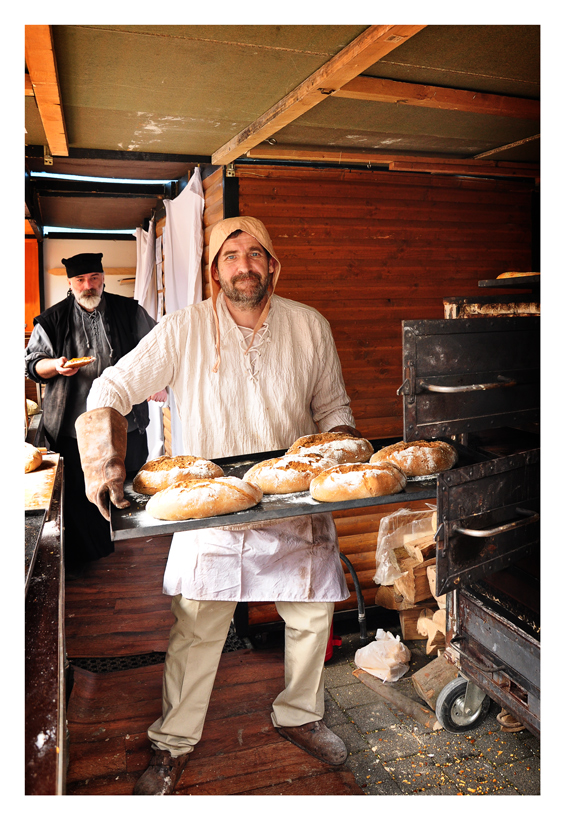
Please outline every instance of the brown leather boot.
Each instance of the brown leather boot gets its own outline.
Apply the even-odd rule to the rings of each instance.
[[[123,484],[126,474],[124,463],[127,446],[127,419],[113,408],[105,407],[83,413],[76,421],[77,440],[84,477],[87,498],[96,505],[106,520],[110,520],[108,495],[114,505],[121,509],[129,506],[129,502],[123,497]]]
[[[344,763],[348,755],[347,749],[343,741],[320,720],[295,727],[277,727],[278,732],[287,739],[316,758],[333,766],[338,766]]]
[[[155,750],[147,769],[136,783],[133,790],[133,795],[165,795],[172,794],[179,779],[188,761],[189,753],[175,757],[173,757],[169,751]]]

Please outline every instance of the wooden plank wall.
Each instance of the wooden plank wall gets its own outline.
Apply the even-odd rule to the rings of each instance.
[[[239,213],[262,219],[269,231],[283,267],[276,293],[318,308],[332,326],[357,426],[367,438],[403,437],[402,404],[396,392],[402,381],[402,319],[443,319],[443,297],[484,294],[477,281],[494,278],[506,270],[527,271],[531,270],[531,203],[533,186],[528,182],[475,179],[364,170],[235,164],[239,190]],[[387,505],[368,508],[354,515],[347,512],[334,514],[341,551],[354,566],[366,605],[374,604],[375,553],[380,519],[394,510]],[[223,171],[218,169],[205,179],[205,284],[207,288],[208,240],[213,224],[223,218]],[[250,627],[280,620],[272,603],[253,603],[247,607]],[[351,596],[336,606],[337,611],[357,608],[353,579],[346,568],[346,578]],[[410,509],[426,509],[426,502],[411,502]]]
[[[369,438],[402,437],[402,403],[396,392],[402,382],[401,323],[403,319],[442,319],[444,297],[484,294],[477,283],[508,270],[531,271],[531,199],[533,187],[529,182],[498,181],[379,171],[236,165],[240,214],[256,216],[266,224],[283,267],[276,293],[316,307],[330,322],[342,364],[346,384],[357,426]]]
[[[203,276],[203,298],[209,298],[211,294],[209,283],[209,239],[213,226],[224,218],[224,199],[223,168],[218,168],[209,175],[203,178],[203,186],[205,203],[203,219],[204,225]]]

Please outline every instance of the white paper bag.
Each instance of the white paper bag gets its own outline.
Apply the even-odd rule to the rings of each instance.
[[[400,640],[399,636],[395,636],[379,628],[376,634],[375,640],[355,652],[355,662],[359,668],[387,682],[393,682],[398,680],[408,671],[411,652]]]

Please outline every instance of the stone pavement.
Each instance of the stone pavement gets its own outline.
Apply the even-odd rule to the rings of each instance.
[[[527,730],[516,733],[503,732],[496,719],[500,706],[493,702],[486,720],[476,729],[459,734],[427,729],[383,699],[353,675],[355,651],[361,646],[360,634],[344,634],[337,624],[333,624],[337,635],[342,634],[342,647],[334,647],[333,656],[326,664],[326,708],[325,723],[344,740],[349,752],[347,764],[366,795],[540,795],[540,741]],[[411,674],[431,661],[436,656],[425,656],[425,641],[406,641],[412,653],[411,668],[396,684],[404,694],[427,706],[418,696],[409,678]],[[375,631],[368,634],[373,640]]]

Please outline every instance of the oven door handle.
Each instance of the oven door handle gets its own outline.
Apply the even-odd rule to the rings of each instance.
[[[511,530],[539,521],[540,514],[530,510],[516,508],[516,512],[523,516],[527,516],[501,526],[489,529],[479,530],[471,529],[460,527],[453,527],[454,531],[461,534],[473,537],[492,537]]]
[[[451,393],[460,393],[502,388],[514,386],[517,384],[516,380],[501,376],[498,376],[499,381],[492,383],[485,383],[456,386],[438,385],[423,381],[419,383],[421,388],[430,392]]]

